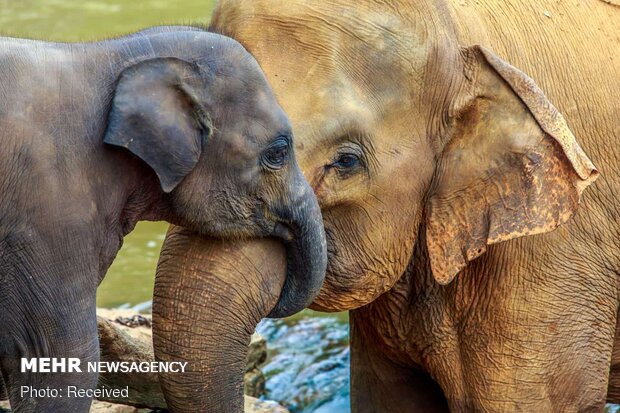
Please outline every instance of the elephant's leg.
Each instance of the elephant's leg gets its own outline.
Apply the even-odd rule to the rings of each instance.
[[[353,413],[408,413],[412,412],[445,413],[449,412],[447,402],[440,387],[426,372],[419,369],[413,369],[409,366],[402,366],[391,360],[385,355],[385,349],[381,349],[372,333],[372,327],[368,328],[371,321],[363,308],[350,312],[351,342],[351,404]]]
[[[34,412],[88,412],[91,402],[91,397],[82,397],[76,392],[82,389],[95,389],[97,382],[97,373],[87,373],[87,362],[98,362],[99,354],[95,308],[95,290],[91,287],[88,292],[79,282],[64,283],[48,283],[27,278],[26,282],[16,282],[10,291],[3,291],[3,298],[9,298],[0,305],[2,328],[0,332],[0,365],[12,408],[15,413]],[[81,372],[66,372],[62,373],[21,371],[21,360],[33,358],[79,358]]]
[[[8,399],[8,395],[6,387],[4,383],[4,378],[3,380],[2,375],[0,371],[0,401],[2,400],[6,400]]]

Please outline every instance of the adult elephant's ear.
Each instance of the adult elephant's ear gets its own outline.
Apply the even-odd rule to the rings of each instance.
[[[108,121],[107,129],[104,139],[105,143],[126,148],[149,165],[158,176],[162,189],[166,192],[172,191],[178,184],[195,166],[201,154],[204,138],[210,133],[211,129],[207,114],[201,103],[206,100],[201,95],[205,93],[205,78],[197,66],[175,58],[156,58],[139,63],[123,71],[117,84]]]
[[[575,139],[562,116],[548,100],[532,79],[480,46],[463,49],[467,98],[461,98],[452,123],[451,136],[442,153],[427,204],[426,223],[426,234],[429,256],[434,277],[441,285],[450,282],[467,263],[484,253],[488,245],[527,235],[539,234],[553,230],[572,216],[577,209],[582,191],[595,180],[598,173]]]

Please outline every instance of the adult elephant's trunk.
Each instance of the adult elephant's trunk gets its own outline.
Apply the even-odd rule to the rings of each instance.
[[[268,239],[229,242],[201,237],[181,227],[172,227],[169,231],[163,248],[157,272],[153,306],[153,337],[156,359],[163,361],[188,361],[185,373],[160,373],[160,380],[168,406],[174,412],[199,412],[238,413],[243,411],[243,377],[248,343],[257,323],[275,307],[285,282],[286,263],[284,246],[279,241]]]

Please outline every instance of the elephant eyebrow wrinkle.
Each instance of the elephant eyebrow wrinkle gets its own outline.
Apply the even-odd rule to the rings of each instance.
[[[322,135],[329,138],[328,141],[333,143],[334,146],[340,146],[344,143],[349,142],[355,143],[361,146],[366,151],[374,151],[372,140],[372,135],[368,133],[355,121],[338,119],[333,127],[330,127],[328,131]]]

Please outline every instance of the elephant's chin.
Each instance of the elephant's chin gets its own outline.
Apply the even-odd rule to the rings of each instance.
[[[354,310],[370,303],[380,296],[380,294],[363,297],[348,295],[347,296],[335,294],[330,292],[325,294],[321,293],[313,303],[308,307],[313,310],[330,313]]]
[[[346,275],[328,270],[325,281],[321,289],[319,294],[309,307],[312,310],[324,312],[337,312],[354,310],[364,306],[374,301],[392,288],[394,284],[398,281],[399,277],[387,277],[383,278],[379,277],[375,274],[364,276],[349,274]]]

